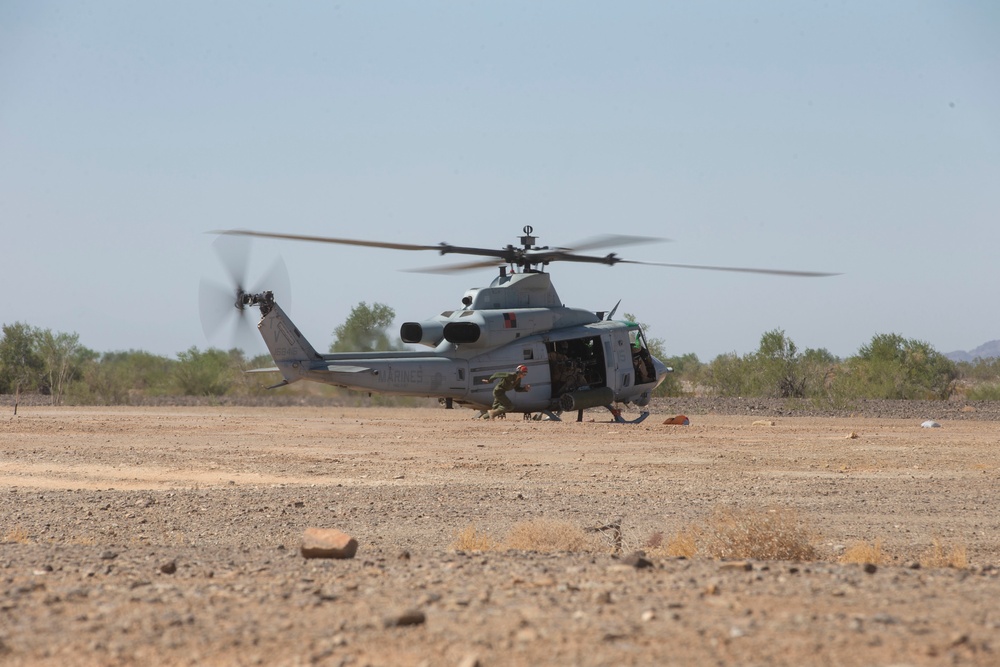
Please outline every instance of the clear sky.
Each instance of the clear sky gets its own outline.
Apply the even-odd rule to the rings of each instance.
[[[82,344],[99,351],[141,349],[171,357],[191,347],[228,346],[226,340],[206,340],[199,322],[199,281],[222,277],[207,230],[238,228],[428,244],[506,246],[531,224],[542,245],[564,245],[606,232],[669,237],[672,243],[621,248],[619,255],[636,260],[843,272],[838,277],[801,279],[635,266],[552,265],[555,283],[566,305],[636,314],[674,355],[694,352],[705,362],[724,352],[754,352],[764,331],[783,329],[799,348],[823,348],[844,358],[882,332],[925,341],[944,353],[1000,338],[1000,6],[997,2],[340,2],[57,2],[10,0],[0,4],[0,264],[5,289],[0,321],[78,333]],[[466,287],[489,284],[493,269],[446,275],[400,272],[452,260],[425,253],[255,240],[250,272],[262,271],[280,254],[290,270],[292,318],[317,348],[326,349],[354,304],[382,302],[395,308],[398,323],[422,320],[457,306]]]

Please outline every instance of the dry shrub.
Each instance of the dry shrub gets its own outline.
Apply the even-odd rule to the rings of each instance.
[[[927,568],[943,568],[948,567],[958,569],[964,569],[969,566],[966,547],[963,545],[952,545],[948,548],[940,542],[936,537],[932,542],[932,547],[923,554],[920,559],[921,566]]]
[[[456,540],[452,545],[452,549],[463,551],[493,551],[497,546],[497,542],[489,536],[483,533],[479,533],[474,525],[469,525],[456,535]]]
[[[583,552],[595,550],[595,540],[585,534],[583,530],[567,522],[547,519],[535,519],[515,524],[501,544],[501,548],[508,549],[542,552]]]
[[[781,509],[772,509],[764,511],[720,507],[715,509],[707,521],[701,524],[691,524],[674,535],[668,543],[666,549],[667,555],[688,557],[700,556],[718,559],[749,559],[807,561],[816,559],[817,554],[809,532],[801,527],[793,511]]]
[[[678,532],[669,538],[661,531],[654,531],[642,542],[639,548],[649,557],[676,557],[691,558],[697,554],[696,535],[692,530],[688,529]]]
[[[0,539],[0,543],[19,543],[23,544],[30,543],[30,537],[27,531],[21,526],[15,526],[7,531],[4,535],[2,539]]]
[[[691,526],[686,529],[679,531],[671,537],[666,546],[665,551],[666,555],[673,557],[693,558],[698,552],[698,538],[702,531],[698,528]]]
[[[645,551],[657,551],[664,548],[665,537],[663,533],[658,531],[651,534],[647,539],[643,546]]]
[[[862,541],[856,542],[846,549],[839,559],[840,563],[868,564],[881,565],[887,564],[891,562],[891,558],[882,549],[882,544],[881,539],[876,539],[872,544]]]

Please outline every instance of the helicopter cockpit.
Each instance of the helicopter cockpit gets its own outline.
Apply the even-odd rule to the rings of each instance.
[[[656,377],[656,372],[651,353],[649,351],[644,334],[640,326],[634,323],[628,323],[633,366],[635,371],[637,384],[644,384],[654,381]]]

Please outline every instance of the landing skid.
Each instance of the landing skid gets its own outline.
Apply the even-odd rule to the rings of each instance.
[[[645,418],[649,416],[649,411],[642,411],[639,416],[632,420],[625,419],[622,415],[622,410],[609,405],[604,406],[610,411],[613,416],[613,421],[616,423],[631,424],[637,424],[642,422]]]
[[[636,424],[640,423],[649,416],[649,411],[644,411],[636,418],[631,420],[627,419],[622,416],[622,410],[615,408],[609,404],[605,406],[611,412],[614,423],[629,424]],[[551,421],[562,421],[561,417],[562,411],[556,412],[545,410],[533,416],[533,419],[538,420],[544,417]],[[583,410],[577,410],[577,422],[583,422]]]

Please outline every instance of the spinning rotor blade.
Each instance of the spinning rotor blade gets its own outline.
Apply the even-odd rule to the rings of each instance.
[[[220,237],[213,242],[213,248],[227,274],[230,284],[243,289],[246,284],[246,275],[251,247],[249,239],[236,237]]]
[[[217,230],[209,233],[219,234],[225,236],[245,236],[337,244],[346,245],[417,251],[433,250],[442,254],[463,254],[489,256],[506,259],[519,251],[510,246],[505,249],[499,249],[455,246],[444,242],[436,245],[422,245],[384,242],[355,239],[275,233],[235,229],[237,230]],[[504,261],[516,261],[512,259]]]
[[[738,267],[730,267],[651,262],[621,259],[616,259],[615,263],[633,264],[704,270],[735,272],[763,274],[777,275],[797,277],[826,277],[843,275],[839,273],[798,271],[790,270],[767,269]]]
[[[272,292],[276,300],[286,312],[291,312],[291,294],[289,274],[283,260],[279,255],[269,268],[255,284],[251,292],[255,293],[267,290]]]
[[[220,230],[209,232],[225,236],[238,236],[294,240],[325,243],[404,250],[441,250],[441,245],[417,245],[328,237],[274,233],[235,229],[233,230]]]
[[[596,256],[576,255],[578,251],[603,247],[615,247],[648,243],[669,242],[668,238],[619,235],[604,235],[573,244],[573,248],[548,248],[516,249],[511,246],[501,251],[494,251],[490,253],[496,260],[486,260],[446,266],[408,269],[407,272],[432,273],[449,273],[496,266],[504,263],[537,265],[557,261],[565,261],[612,264],[618,261],[614,254],[606,256]]]
[[[504,265],[506,262],[499,258],[488,260],[482,260],[478,261],[452,265],[432,267],[405,269],[402,271],[413,273],[437,273],[442,274],[458,272],[482,268],[495,267]]]
[[[227,349],[238,348],[250,354],[260,349],[261,343],[254,326],[255,321],[246,309],[237,309],[236,304],[238,291],[218,283],[202,280],[199,293],[199,311],[202,326],[206,339],[210,346],[223,346]]]
[[[572,253],[599,248],[616,247],[651,243],[672,242],[672,239],[656,237],[635,236],[627,235],[601,235],[574,244],[570,247],[566,248],[557,248],[553,249]]]
[[[220,236],[213,243],[213,248],[226,274],[228,285],[202,279],[199,289],[199,313],[204,334],[208,342],[223,336],[227,341],[236,339],[240,322],[245,314],[237,305],[238,297],[246,288],[246,276],[250,247],[249,239],[232,237],[226,238]],[[228,335],[220,336],[224,328],[230,329]]]
[[[236,292],[228,287],[218,283],[202,279],[199,288],[199,311],[201,324],[206,340],[212,341],[219,336],[225,326],[239,320],[244,313],[235,309]]]
[[[601,247],[622,246],[669,241],[663,238],[625,235],[604,235],[585,240],[569,248],[558,248],[522,249],[511,246],[501,249],[456,246],[446,243],[434,245],[421,245],[318,236],[252,231],[248,230],[234,229],[211,231],[221,236],[266,238],[314,242],[415,251],[435,250],[442,254],[464,254],[494,257],[508,263],[516,263],[523,258],[530,258],[531,264],[561,259],[575,252]],[[482,266],[493,266],[496,262],[488,262],[469,264],[466,268],[478,268]],[[449,267],[443,271],[466,270],[463,268]],[[536,254],[539,259],[534,261]]]
[[[576,254],[582,251],[606,247],[616,247],[649,243],[670,242],[668,238],[609,234],[586,239],[569,247],[531,247],[535,240],[530,226],[525,226],[525,235],[522,239],[523,247],[508,246],[498,249],[456,246],[446,243],[434,245],[420,245],[328,237],[252,231],[235,229],[212,232],[224,237],[254,237],[305,241],[402,250],[434,250],[442,254],[460,254],[484,256],[492,259],[482,260],[440,267],[409,269],[408,272],[433,273],[450,273],[509,264],[519,266],[524,270],[532,270],[536,266],[558,261],[612,265],[621,263],[705,270],[765,274],[798,277],[824,277],[840,275],[836,273],[783,270],[651,262],[623,259],[612,253],[603,256]],[[241,275],[235,271],[231,271],[231,276]]]
[[[260,349],[261,342],[256,332],[255,319],[248,315],[246,307],[241,302],[242,295],[267,290],[273,293],[284,309],[290,309],[290,288],[287,268],[281,258],[276,259],[253,288],[248,288],[246,284],[250,255],[250,239],[231,236],[221,236],[212,244],[228,277],[228,285],[202,279],[199,290],[199,312],[203,331],[208,341],[223,339],[227,345],[247,351]]]

